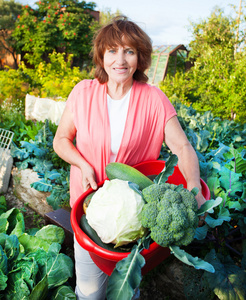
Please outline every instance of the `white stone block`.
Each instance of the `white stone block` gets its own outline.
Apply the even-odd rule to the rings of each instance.
[[[11,172],[13,165],[13,159],[11,155],[10,154],[10,150],[5,150],[1,148],[0,149],[0,194],[2,193],[6,193],[8,189],[10,180]]]

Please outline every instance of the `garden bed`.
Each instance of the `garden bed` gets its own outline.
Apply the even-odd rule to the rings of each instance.
[[[156,268],[145,276],[142,281],[140,289],[141,293],[140,300],[150,300],[148,299],[157,300],[162,299],[175,300],[177,299],[182,300],[186,299],[183,293],[183,264],[172,256]],[[17,196],[15,192],[17,183],[15,178],[15,181],[12,176],[8,190],[6,194],[4,194],[9,209],[13,207],[17,208],[24,214],[25,224],[26,230],[37,227],[40,228],[46,225],[47,221],[46,221],[43,213],[40,214],[36,211],[26,202],[22,200]],[[73,249],[71,244],[71,247],[63,247],[62,251],[67,255],[73,258]],[[74,286],[75,284],[74,278],[70,282],[71,286]]]

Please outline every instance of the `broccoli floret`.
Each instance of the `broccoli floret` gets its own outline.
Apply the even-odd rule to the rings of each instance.
[[[166,190],[166,186],[161,184],[159,185],[157,184],[153,184],[149,186],[148,187],[143,189],[142,192],[144,198],[146,202],[152,202],[152,201],[156,202],[160,200],[163,194]]]
[[[187,208],[189,208],[194,211],[196,212],[198,209],[198,205],[195,197],[194,194],[186,189],[182,188],[184,189],[179,190],[181,191],[179,192],[182,198],[183,202]]]
[[[182,198],[180,194],[174,190],[168,189],[170,190],[166,190],[162,197],[162,199],[165,198],[163,199],[168,199],[170,202],[175,203],[180,203],[182,202]]]
[[[175,243],[178,246],[186,246],[188,245],[193,241],[195,233],[195,229],[190,227],[188,228],[186,228],[188,229],[184,231],[184,236]]]
[[[163,247],[166,247],[173,244],[174,242],[174,237],[172,233],[168,230],[160,230],[159,226],[153,226],[151,230],[151,238],[158,244]]]
[[[156,222],[156,220],[158,213],[157,207],[157,203],[153,202],[149,203],[146,203],[143,208],[141,214],[141,220],[142,226],[146,228],[150,228],[154,226]]]
[[[167,229],[170,224],[172,220],[172,217],[171,208],[166,209],[168,210],[163,210],[159,211],[159,212],[155,221],[155,223],[162,229],[160,230]]]
[[[198,225],[198,218],[197,214],[198,206],[194,194],[187,190],[181,185],[177,186],[173,184],[164,183],[166,184],[154,184],[148,187],[143,190],[143,197],[147,203],[144,206],[142,212],[142,225],[151,231],[151,237],[155,242],[164,247],[174,245],[181,246],[190,244],[194,238],[195,230]]]
[[[188,208],[187,211],[188,219],[190,224],[195,224],[192,226],[196,228],[197,226],[198,228],[199,219],[197,215],[196,211],[193,210]]]

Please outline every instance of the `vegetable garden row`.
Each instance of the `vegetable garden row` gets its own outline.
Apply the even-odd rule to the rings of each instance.
[[[196,299],[197,295],[202,299],[245,299],[246,291],[246,277],[245,273],[246,261],[246,131],[246,125],[216,118],[209,112],[202,115],[190,107],[178,103],[173,103],[177,109],[180,122],[190,141],[196,150],[200,161],[201,176],[209,187],[212,199],[222,198],[221,203],[208,213],[205,226],[197,228],[195,238],[191,244],[182,248],[187,253],[200,258],[213,266],[215,273],[208,272],[184,265],[186,272],[184,287],[184,293],[187,299]],[[62,230],[53,226],[48,226],[41,229],[25,232],[24,221],[21,212],[16,209],[6,211],[5,199],[1,196],[0,250],[1,248],[0,299],[4,294],[5,299],[19,299],[20,294],[31,299],[42,299],[39,293],[40,289],[48,295],[54,294],[57,299],[64,299],[64,295],[69,299],[74,299],[75,295],[67,283],[68,278],[72,276],[73,268],[73,263],[68,257],[60,252],[63,236]],[[55,209],[69,206],[69,166],[57,157],[52,148],[53,139],[57,126],[47,121],[34,123],[19,116],[16,120],[5,118],[0,126],[11,131],[15,132],[14,141],[11,149],[15,164],[20,169],[31,168],[39,174],[40,180],[31,185],[37,190],[52,192],[46,201]],[[160,159],[167,160],[170,156],[170,152],[164,144],[160,154]],[[57,279],[55,273],[56,265],[62,269],[58,274],[65,274]],[[50,238],[57,237],[57,241]]]

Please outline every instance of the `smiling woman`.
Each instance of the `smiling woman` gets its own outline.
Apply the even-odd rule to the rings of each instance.
[[[171,151],[178,156],[180,168],[187,182],[187,189],[197,187],[201,190],[198,161],[194,150],[188,141],[176,117],[176,111],[164,93],[159,89],[146,83],[148,79],[145,73],[151,62],[152,46],[150,38],[137,24],[122,16],[114,19],[110,23],[99,30],[93,41],[94,45],[93,58],[96,65],[95,79],[82,81],[76,85],[70,94],[68,99],[54,139],[54,149],[60,157],[71,164],[70,179],[70,203],[72,207],[81,194],[91,188],[97,190],[97,184],[106,178],[105,168],[111,162],[120,162],[131,166],[145,161],[158,159],[163,142],[167,144]],[[107,276],[92,261],[87,251],[80,246],[75,237],[75,264],[77,280],[76,292],[78,299],[104,299],[107,285]],[[200,192],[197,197],[199,207],[205,200]],[[72,143],[76,136],[76,146]]]
[[[149,67],[151,63],[152,45],[151,40],[147,34],[138,26],[134,23],[130,21],[125,22],[119,18],[117,24],[116,21],[113,27],[109,25],[104,27],[99,31],[94,40],[93,58],[96,65],[95,77],[97,77],[100,83],[104,83],[108,81],[108,75],[104,68],[104,56],[106,50],[116,50],[119,46],[124,48],[125,52],[129,46],[130,53],[132,50],[137,56],[138,61],[137,68],[136,72],[134,73],[133,78],[141,82],[147,82],[148,78],[143,72]]]
[[[104,56],[104,69],[108,76],[108,93],[110,97],[116,100],[120,99],[128,92],[132,85],[133,81],[133,75],[137,69],[138,59],[137,54],[137,50],[133,48],[126,46],[122,47],[121,45],[116,48],[110,49],[106,49]],[[122,92],[120,89],[121,85],[124,89]]]

